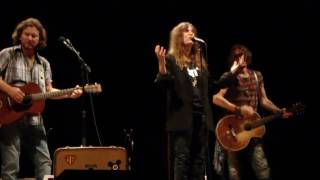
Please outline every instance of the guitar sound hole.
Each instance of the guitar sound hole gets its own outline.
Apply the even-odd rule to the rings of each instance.
[[[13,105],[13,107],[14,111],[18,112],[27,110],[28,109],[32,106],[32,100],[31,96],[25,96],[22,102],[23,103],[17,103]]]
[[[26,106],[30,106],[32,102],[32,100],[31,96],[25,96],[22,102],[23,105]]]

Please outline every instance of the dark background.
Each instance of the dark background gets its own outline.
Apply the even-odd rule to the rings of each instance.
[[[158,43],[168,48],[169,32],[179,22],[188,21],[196,25],[200,37],[208,43],[209,69],[217,79],[228,67],[226,61],[229,49],[235,43],[242,43],[253,51],[253,68],[259,70],[263,73],[268,97],[281,107],[287,107],[296,102],[301,102],[307,105],[306,114],[286,120],[278,120],[267,124],[267,132],[264,139],[267,156],[275,179],[290,179],[302,176],[313,177],[316,173],[316,166],[311,164],[319,161],[318,149],[320,144],[317,126],[318,119],[312,105],[317,103],[318,70],[319,28],[319,8],[314,1],[309,0],[292,2],[264,1],[260,2],[234,1],[213,2],[205,1],[153,1],[143,2],[135,1],[123,2],[111,0],[103,2],[93,0],[81,2],[54,1],[50,2],[38,1],[12,1],[1,5],[0,20],[0,49],[11,45],[11,35],[17,23],[29,17],[38,18],[48,31],[48,47],[40,53],[51,62],[55,88],[70,88],[82,82],[80,65],[75,55],[58,41],[59,36],[68,37],[92,70],[89,75],[90,83],[98,82],[102,85],[103,93],[93,96],[95,118],[93,118],[88,94],[82,99],[72,100],[46,101],[46,108],[44,113],[45,123],[48,131],[48,140],[51,153],[60,147],[81,145],[82,120],[81,115],[84,103],[87,114],[86,124],[87,136],[87,145],[100,146],[94,124],[95,119],[101,140],[102,146],[126,146],[124,129],[133,130],[134,148],[133,163],[136,179],[166,179],[166,148],[164,128],[164,103],[162,93],[154,86],[153,81],[158,69],[153,47]],[[32,176],[29,160],[23,158],[22,176]]]

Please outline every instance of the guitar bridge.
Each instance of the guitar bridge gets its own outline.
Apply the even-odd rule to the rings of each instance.
[[[231,132],[232,137],[236,140],[237,140],[236,135],[236,131],[235,133],[234,129],[230,123],[228,127],[229,127],[229,132]]]

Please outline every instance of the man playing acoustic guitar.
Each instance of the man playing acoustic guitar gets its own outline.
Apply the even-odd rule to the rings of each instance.
[[[3,49],[0,53],[0,93],[4,93],[9,96],[4,100],[0,100],[0,111],[5,111],[10,112],[11,105],[15,103],[20,104],[24,104],[28,107],[31,106],[31,99],[34,97],[26,98],[27,93],[20,87],[30,84],[36,85],[41,92],[56,92],[60,91],[52,86],[51,71],[49,62],[43,57],[38,54],[38,50],[46,46],[47,38],[46,31],[38,19],[32,18],[28,18],[17,25],[12,35],[14,46]],[[36,114],[25,114],[18,119],[14,119],[13,123],[7,124],[3,122],[0,132],[1,163],[1,174],[2,180],[17,180],[19,175],[19,160],[21,145],[24,144],[32,157],[31,158],[35,167],[35,175],[37,180],[42,180],[44,176],[51,174],[51,166],[52,162],[50,156],[47,143],[45,130],[40,112]],[[70,93],[58,96],[54,96],[55,99],[70,98],[78,98],[82,93],[82,89],[77,86]],[[1,121],[5,119],[3,113],[0,119]],[[13,115],[18,114],[18,112],[12,112]],[[22,107],[16,111],[22,111]]]
[[[252,70],[246,67],[251,63],[252,54],[244,45],[234,45],[231,50],[229,60],[230,64],[239,64],[243,67],[238,69],[237,76],[239,83],[236,85],[228,88],[222,89],[216,94],[213,97],[213,103],[236,115],[233,121],[228,122],[240,123],[244,119],[254,119],[259,116],[256,112],[259,103],[264,108],[274,113],[279,113],[283,118],[287,118],[292,115],[292,113],[278,107],[268,99],[265,91],[263,79],[261,72]],[[252,128],[250,124],[237,126],[231,123],[218,130],[221,120],[219,120],[216,130],[216,133],[219,143],[216,144],[216,151],[222,148],[225,149],[228,166],[228,171],[229,179],[234,180],[239,180],[241,176],[238,165],[242,163],[239,160],[240,154],[245,154],[245,158],[249,160],[255,174],[259,180],[270,180],[271,178],[270,169],[262,147],[261,137],[253,138],[247,147],[236,146],[242,143],[252,132],[246,134],[246,130],[250,130]],[[215,158],[214,162],[216,170],[221,170],[221,157],[216,157],[219,153],[215,152]],[[227,140],[230,146],[222,144],[222,140]],[[224,131],[224,135],[219,135],[222,131]],[[264,126],[261,130],[263,134]],[[223,152],[219,155],[225,155]]]

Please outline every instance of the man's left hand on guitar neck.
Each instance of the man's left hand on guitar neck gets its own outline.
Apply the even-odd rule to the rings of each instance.
[[[288,109],[285,108],[284,108],[280,109],[280,110],[282,114],[282,116],[281,117],[285,119],[289,118],[289,117],[293,116],[293,113],[286,110]]]
[[[75,89],[69,96],[69,98],[75,99],[81,96],[83,92],[81,87],[78,85],[76,85]]]

